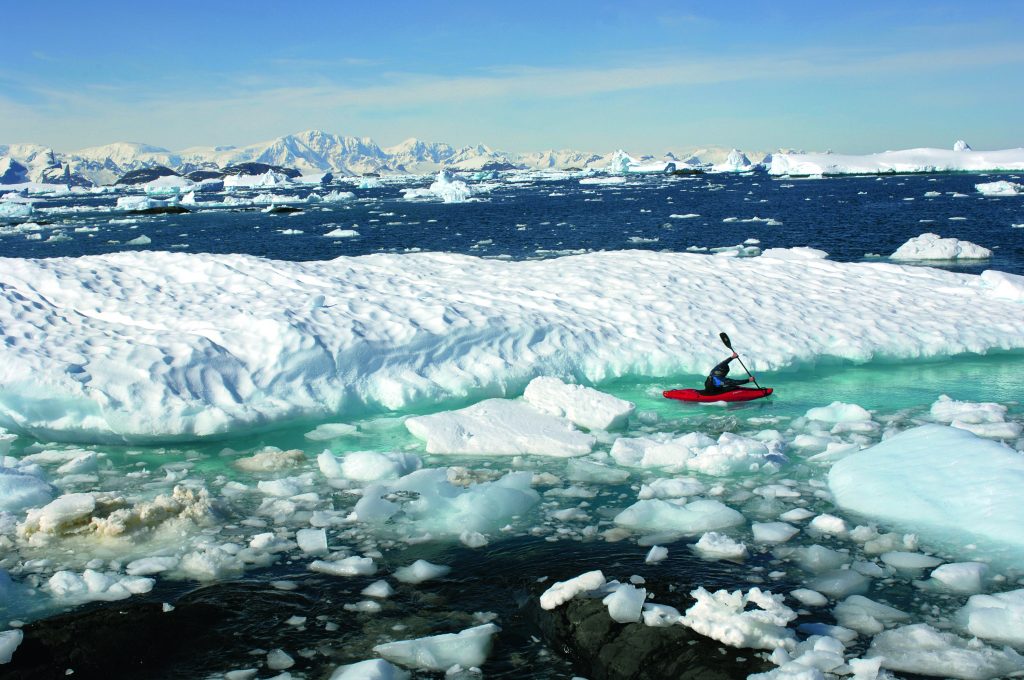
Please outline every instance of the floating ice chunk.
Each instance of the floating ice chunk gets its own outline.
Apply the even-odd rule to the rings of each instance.
[[[867,516],[910,527],[937,542],[951,544],[953,549],[981,538],[1024,553],[1024,505],[1019,502],[1019,489],[1024,487],[1024,459],[1013,449],[955,428],[937,425],[925,425],[896,435],[871,448],[843,459],[834,465],[829,474],[829,485],[839,507]]]
[[[579,459],[571,459],[567,465],[567,472],[569,480],[576,482],[611,484],[621,483],[629,478],[629,472],[591,461]]]
[[[955,421],[970,424],[993,423],[1000,423],[1005,421],[1007,407],[1000,404],[988,402],[980,403],[954,400],[943,393],[930,407],[930,416],[939,422],[948,423]]]
[[[684,465],[687,460],[697,454],[701,449],[714,445],[715,440],[702,433],[694,432],[672,439],[653,438],[643,437],[637,438],[619,437],[613,444],[610,455],[618,464],[629,467],[647,468],[654,467],[678,467]]]
[[[578,184],[585,185],[603,185],[622,184],[626,183],[627,178],[622,176],[611,176],[607,177],[589,177],[580,179]]]
[[[347,577],[352,576],[368,576],[376,573],[377,567],[372,558],[366,557],[349,556],[338,560],[316,560],[309,565],[309,570],[330,575]]]
[[[681,618],[681,614],[678,610],[671,606],[645,602],[643,606],[642,616],[644,625],[651,627],[666,627],[678,624]]]
[[[979,192],[987,196],[1013,196],[1024,195],[1024,184],[1006,181],[996,181],[992,182],[975,184],[975,189]]]
[[[329,552],[327,538],[325,530],[321,528],[317,529],[309,528],[311,529],[301,529],[296,532],[296,541],[300,549],[303,553],[311,555],[324,555]]]
[[[914,583],[915,586],[969,595],[981,592],[988,572],[988,565],[983,562],[955,562],[951,564],[944,564],[932,570],[931,577],[926,581]]]
[[[17,470],[0,465],[0,511],[17,513],[27,508],[37,507],[48,503],[53,499],[56,489],[52,485],[35,475],[23,473]]]
[[[524,402],[500,399],[487,399],[465,409],[409,418],[405,422],[407,429],[416,437],[426,442],[427,453],[460,454],[512,455],[530,454],[565,457],[589,454],[596,440],[593,436],[575,430],[567,420],[541,413]]]
[[[805,588],[799,588],[790,592],[790,596],[805,606],[810,606],[819,607],[828,604],[828,599],[819,592]]]
[[[679,504],[656,499],[638,501],[621,512],[613,519],[616,524],[635,531],[671,532],[686,535],[693,535],[743,524],[745,520],[740,513],[716,500],[696,500],[686,504]]]
[[[546,610],[551,610],[569,601],[578,594],[596,590],[602,588],[607,582],[601,570],[595,570],[580,575],[569,580],[555,583],[546,590],[540,597],[540,606]]]
[[[968,241],[964,241],[953,238],[943,238],[933,233],[925,233],[910,239],[896,250],[890,257],[894,260],[911,261],[933,261],[971,259],[986,259],[992,256],[992,251],[988,249]]]
[[[373,650],[384,658],[407,667],[426,670],[443,671],[457,664],[464,667],[479,667],[484,663],[491,649],[493,637],[500,629],[496,624],[488,623],[453,634],[445,634],[410,640],[388,643],[375,646]]]
[[[146,576],[171,570],[177,567],[181,559],[176,556],[152,556],[135,560],[127,564],[126,569],[126,573],[130,576]]]
[[[41,508],[30,510],[19,530],[23,535],[38,532],[53,534],[62,532],[67,527],[86,520],[90,517],[96,506],[95,497],[90,493],[75,493],[62,495]]]
[[[166,175],[142,184],[142,189],[149,195],[175,195],[188,193],[192,191],[196,188],[196,184],[187,178],[176,175]]]
[[[337,667],[328,680],[408,680],[410,676],[409,672],[405,671],[382,659],[374,659]]]
[[[422,463],[418,456],[409,453],[399,452],[392,452],[384,453],[372,451],[357,451],[346,453],[341,463],[341,471],[344,477],[356,481],[364,482],[398,478],[420,468]]]
[[[304,461],[305,457],[303,451],[296,449],[284,451],[275,447],[267,447],[250,456],[237,459],[232,464],[239,469],[250,472],[257,472],[276,471],[294,467]]]
[[[213,581],[239,577],[244,571],[244,564],[237,556],[237,552],[226,550],[220,546],[205,546],[200,549],[186,554],[180,560],[177,571],[184,575],[200,581]]]
[[[833,613],[839,625],[855,630],[864,635],[874,635],[895,624],[910,620],[910,615],[905,612],[881,603],[869,599],[861,595],[851,595],[833,608]]]
[[[800,530],[785,522],[778,522],[760,523],[756,522],[752,524],[752,529],[754,541],[758,543],[785,543],[798,533]]]
[[[774,650],[779,647],[792,648],[795,644],[795,634],[786,627],[798,614],[783,604],[783,596],[753,588],[745,594],[740,589],[731,593],[723,589],[712,594],[701,587],[690,593],[698,601],[686,611],[680,622],[688,627],[701,634],[733,647]]]
[[[34,211],[32,203],[17,203],[6,201],[0,201],[0,218],[23,218],[30,217]]]
[[[828,407],[819,407],[808,410],[805,417],[812,420],[816,420],[831,423],[835,423],[871,420],[871,414],[865,409],[855,404],[849,404],[838,401],[834,401]]]
[[[841,536],[847,534],[849,529],[847,523],[843,519],[827,513],[824,513],[814,517],[806,527],[807,532],[813,535],[818,535]]]
[[[1001,650],[983,645],[977,639],[969,640],[951,633],[941,632],[926,624],[916,624],[882,632],[875,636],[867,653],[866,657],[881,657],[883,667],[894,671],[966,680],[987,680],[1009,676],[1024,671],[1024,658],[1006,646]]]
[[[645,563],[650,564],[654,564],[659,563],[668,557],[668,549],[661,546],[654,545],[649,550],[645,558]]]
[[[647,592],[645,588],[637,588],[630,584],[618,584],[601,602],[607,606],[610,617],[618,623],[632,623],[640,621],[643,607]]]
[[[925,555],[920,553],[900,551],[885,552],[881,556],[882,561],[898,570],[915,571],[935,567],[941,564],[942,560],[933,556]]]
[[[425,560],[419,559],[410,565],[398,568],[394,574],[395,578],[402,583],[417,584],[445,576],[452,570],[450,566],[433,564]]]
[[[273,649],[267,653],[267,667],[271,670],[285,670],[294,666],[295,662],[293,658],[281,649]]]
[[[588,387],[565,383],[555,377],[537,377],[529,383],[523,395],[525,400],[540,411],[552,415],[565,418],[577,425],[589,430],[610,430],[623,427],[635,409],[635,404]]]
[[[1005,439],[1012,440],[1018,437],[1024,430],[1024,426],[1015,422],[967,423],[958,420],[954,420],[949,424],[953,427],[965,430],[978,436],[993,439]]]
[[[780,519],[786,522],[792,522],[801,521],[815,516],[813,512],[804,508],[795,508],[779,515],[779,519]]]
[[[637,497],[642,500],[654,498],[680,498],[702,494],[706,491],[705,485],[698,480],[691,478],[659,478],[642,485]]]
[[[800,546],[793,550],[792,557],[799,566],[806,571],[817,574],[837,569],[850,562],[850,556],[846,553],[840,552],[820,545]]]
[[[178,205],[178,198],[172,198],[165,200],[156,199],[145,196],[122,196],[117,199],[116,205],[116,209],[133,212],[162,208],[166,208]]]
[[[23,631],[19,629],[13,629],[0,632],[0,664],[5,664],[10,662],[15,652],[20,645],[24,637]]]
[[[380,599],[385,599],[391,597],[395,592],[388,582],[382,579],[374,582],[367,586],[361,591],[361,595],[368,597],[372,597]]]
[[[786,460],[759,440],[725,432],[715,441],[706,435],[694,432],[672,439],[642,437],[638,438],[618,438],[612,446],[611,455],[620,465],[643,468],[654,467],[669,467],[675,469],[685,469],[715,476],[723,476],[744,471],[755,471],[767,464],[776,464]]]
[[[287,175],[270,170],[260,175],[248,175],[244,174],[230,175],[226,176],[223,181],[225,189],[238,188],[277,187],[286,186],[291,183]]]
[[[403,189],[404,199],[413,200],[424,198],[440,198],[446,203],[459,203],[468,201],[473,192],[465,182],[453,178],[451,174],[442,169],[438,174],[434,182],[427,189]]]
[[[867,591],[870,583],[869,579],[863,575],[853,570],[838,569],[820,574],[806,583],[807,587],[836,599],[855,594],[862,594]]]
[[[87,568],[82,574],[67,570],[56,571],[47,582],[49,593],[54,599],[71,604],[79,604],[92,601],[115,601],[125,599],[134,594],[143,594],[149,592],[155,583],[154,579],[121,575],[111,572],[105,573]]]
[[[710,559],[741,560],[747,558],[747,548],[744,543],[736,541],[724,534],[713,532],[705,532],[693,547],[693,550],[702,557]]]
[[[416,530],[457,537],[466,532],[486,532],[495,530],[507,523],[510,517],[526,511],[539,500],[539,494],[531,488],[532,473],[526,472],[510,473],[492,482],[473,484],[466,488],[456,486],[447,481],[447,469],[433,468],[416,471],[386,485],[368,487],[355,507],[355,519],[383,525],[401,509],[403,513],[402,521],[410,523]],[[403,500],[401,505],[380,497],[393,492],[410,492],[413,497]]]
[[[330,203],[335,202],[347,202],[352,200],[355,198],[355,194],[351,192],[337,190],[333,190],[319,197],[321,201]]]
[[[761,258],[795,261],[822,260],[828,258],[828,253],[822,250],[806,247],[792,247],[790,248],[769,248],[764,250],[761,255]]]
[[[994,643],[1010,645],[1019,649],[1024,649],[1024,588],[1001,593],[973,595],[957,613],[955,619],[957,625],[967,633]]]
[[[359,430],[356,426],[345,423],[325,423],[318,426],[311,431],[304,434],[304,438],[314,441],[324,441],[356,434]]]

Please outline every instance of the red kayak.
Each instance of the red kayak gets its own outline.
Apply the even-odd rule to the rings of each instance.
[[[769,396],[773,392],[773,388],[751,388],[737,387],[727,391],[708,394],[705,390],[685,389],[677,389],[664,391],[662,395],[666,398],[690,402],[736,402],[752,400]]]

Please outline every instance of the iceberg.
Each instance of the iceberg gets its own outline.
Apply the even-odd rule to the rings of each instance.
[[[827,153],[774,153],[768,171],[770,175],[808,176],[858,174],[881,174],[968,171],[1024,171],[1024,148],[990,151],[972,151],[965,143],[961,150],[947,150],[931,148],[921,148],[884,152],[866,155],[847,155]]]
[[[992,251],[988,249],[968,241],[964,241],[953,238],[943,238],[933,233],[925,233],[910,239],[896,250],[889,258],[900,261],[941,261],[986,259],[992,256]]]
[[[166,175],[142,184],[143,191],[148,195],[182,195],[193,191],[197,189],[197,185],[187,178],[176,175]]]
[[[406,200],[413,200],[425,198],[439,198],[446,203],[458,203],[465,202],[469,199],[473,192],[465,182],[455,179],[449,172],[442,170],[438,174],[434,182],[427,189],[404,189],[403,193]]]
[[[724,162],[713,165],[709,172],[716,173],[745,172],[749,172],[753,170],[757,167],[744,153],[737,149],[732,149]]]
[[[674,172],[677,166],[675,161],[671,160],[659,161],[647,158],[643,160],[637,160],[621,149],[613,153],[607,167],[608,172],[614,174],[662,174]]]
[[[975,189],[986,196],[1013,196],[1024,195],[1024,184],[1006,181],[997,181],[993,182],[975,184]]]
[[[291,180],[284,174],[269,170],[261,175],[248,175],[242,174],[225,176],[223,180],[223,185],[225,189],[238,188],[262,188],[283,187],[291,184]]]
[[[979,276],[883,263],[843,263],[826,260],[724,259],[695,254],[617,251],[535,261],[500,261],[443,253],[380,254],[318,262],[279,262],[242,255],[131,252],[74,258],[0,259],[0,322],[9,340],[0,347],[0,428],[55,441],[148,441],[158,438],[200,438],[300,419],[345,420],[370,412],[402,409],[481,395],[517,394],[540,375],[573,376],[578,383],[595,384],[623,375],[660,376],[702,372],[719,360],[708,327],[764,339],[751,369],[756,373],[831,357],[861,362],[877,357],[918,358],[1024,347],[1024,277],[992,272]],[[790,323],[811,316],[832,329],[827,338],[814,325]],[[737,303],[724,311],[719,301],[727,297]]]
[[[859,453],[853,454],[837,462],[829,472],[828,483],[838,505],[849,511],[914,531],[922,536],[955,552],[966,552],[973,557],[978,556],[963,547],[978,542],[1003,554],[1024,555],[1024,506],[1019,501],[1019,490],[1024,484],[1024,457],[1005,445],[979,437],[962,429],[941,425],[924,425],[901,433]]]

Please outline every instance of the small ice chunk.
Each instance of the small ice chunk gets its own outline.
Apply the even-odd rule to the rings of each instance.
[[[815,516],[813,512],[804,508],[794,508],[778,516],[780,519],[786,522],[792,522],[801,521]]]
[[[372,597],[380,599],[386,599],[390,597],[394,594],[394,590],[387,581],[382,579],[372,583],[364,588],[361,592],[361,595],[368,597]]]
[[[567,474],[570,481],[590,483],[617,484],[622,482],[629,478],[629,472],[588,460],[572,459],[567,463]]]
[[[643,606],[647,592],[645,588],[637,588],[630,584],[618,584],[602,601],[608,608],[609,614],[613,620],[619,623],[634,623],[640,620]]]
[[[797,547],[793,552],[793,556],[798,565],[804,570],[817,574],[836,569],[850,562],[850,555],[819,545]]]
[[[817,420],[832,424],[856,421],[866,421],[871,420],[871,415],[867,410],[858,405],[845,403],[838,401],[834,401],[829,406],[825,407],[812,408],[806,412],[805,417],[811,420]]]
[[[274,649],[267,653],[267,667],[271,670],[285,670],[294,666],[295,662],[293,658],[281,649]]]
[[[296,532],[296,541],[301,551],[311,555],[325,555],[329,553],[326,532],[323,528],[317,529],[301,529]]]
[[[824,595],[816,591],[804,588],[799,588],[790,592],[790,596],[805,606],[821,607],[827,604],[828,600]]]
[[[298,449],[284,451],[275,447],[268,447],[250,456],[234,460],[234,466],[242,471],[255,472],[277,471],[292,468],[302,463],[306,455]]]
[[[910,620],[910,615],[900,610],[859,595],[851,595],[833,608],[833,613],[839,625],[855,630],[865,635],[873,635],[894,624]]]
[[[425,560],[419,559],[410,565],[398,568],[394,574],[395,578],[401,582],[411,584],[418,584],[428,580],[439,578],[448,574],[451,570],[450,566],[433,564]]]
[[[409,453],[399,452],[354,451],[346,454],[341,462],[341,472],[344,477],[353,481],[364,482],[398,478],[420,468],[422,464],[419,457]]]
[[[800,530],[785,522],[775,522],[763,523],[753,522],[752,527],[753,537],[755,542],[772,544],[785,543],[798,533]]]
[[[783,597],[755,587],[746,593],[739,590],[731,592],[722,589],[712,594],[701,587],[690,593],[698,601],[687,610],[680,623],[701,634],[733,647],[773,650],[779,647],[792,648],[795,643],[795,634],[786,627],[798,614],[783,604]]]
[[[882,657],[882,667],[893,671],[966,680],[987,680],[1015,675],[1024,669],[1024,657],[1006,646],[1001,650],[946,632],[941,632],[926,624],[915,624],[882,632],[875,636],[867,653],[868,658]]]
[[[126,573],[131,576],[145,576],[164,572],[176,568],[180,560],[177,556],[153,556],[135,560],[127,564],[126,569]]]
[[[988,565],[980,562],[963,562],[957,563],[943,564],[934,569],[930,575],[930,580],[925,582],[927,586],[946,591],[964,594],[973,594],[982,592],[985,577],[988,571]]]
[[[821,514],[817,516],[808,524],[807,531],[813,535],[843,536],[848,532],[849,528],[845,520],[830,514]]]
[[[487,399],[464,409],[408,418],[404,423],[409,432],[426,443],[426,452],[444,454],[511,455],[531,454],[559,457],[577,456],[590,453],[596,441],[595,436],[577,431],[568,420],[542,413],[525,402],[502,399]]]
[[[328,680],[408,680],[410,673],[382,659],[374,659],[337,667]]]
[[[898,570],[917,571],[938,566],[942,563],[941,559],[931,556],[919,553],[900,551],[885,552],[881,556],[882,561]]]
[[[651,627],[666,627],[678,624],[681,618],[681,614],[678,610],[671,606],[645,602],[643,605],[642,618],[645,625]]]
[[[537,377],[529,383],[523,395],[525,400],[540,411],[552,415],[566,418],[575,424],[589,430],[610,430],[622,427],[635,410],[635,404],[588,387],[565,383],[555,377]]]
[[[705,532],[693,547],[694,551],[702,557],[710,559],[741,560],[747,558],[747,548],[744,543],[736,541],[728,536],[717,532]]]
[[[479,667],[485,662],[491,649],[493,636],[501,629],[491,622],[452,634],[445,634],[410,640],[387,643],[375,646],[372,650],[386,659],[410,668],[438,671],[444,671],[456,664],[465,667]]]
[[[376,573],[377,568],[372,558],[351,556],[338,560],[317,560],[311,563],[308,568],[312,571],[337,576],[357,576],[372,575]]]
[[[967,633],[997,644],[1005,644],[1024,649],[1024,588],[1001,593],[973,595],[957,613],[955,619],[957,625]]]
[[[649,550],[645,558],[645,563],[650,564],[659,563],[668,557],[668,549],[661,546],[654,545]]]
[[[12,629],[0,632],[0,664],[6,664],[10,662],[15,652],[21,643],[24,637],[23,631],[19,629]]]
[[[722,529],[741,524],[745,521],[740,513],[716,500],[698,500],[685,504],[678,504],[656,499],[638,501],[615,516],[614,522],[619,525],[637,531],[648,531],[676,533],[686,535],[694,535],[708,531]]]
[[[540,596],[540,604],[543,609],[550,610],[555,608],[570,600],[578,594],[599,589],[605,585],[606,580],[601,570],[595,570],[580,575],[569,580],[555,583]]]
[[[345,423],[325,423],[318,426],[311,431],[305,433],[304,437],[312,441],[325,441],[337,438],[349,436],[356,434],[359,430],[356,426]]]
[[[868,590],[870,581],[867,577],[853,570],[834,570],[819,575],[804,584],[809,588],[817,591],[836,599],[855,594],[862,594]]]

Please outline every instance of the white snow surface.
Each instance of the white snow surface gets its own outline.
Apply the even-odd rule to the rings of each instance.
[[[1024,555],[1024,504],[1020,503],[1019,492],[1024,486],[1024,455],[1002,444],[981,438],[965,430],[941,425],[924,425],[898,434],[870,448],[840,460],[829,472],[828,482],[837,504],[846,510],[903,527],[955,550],[979,540],[1000,551],[1008,551],[1013,555]]]
[[[954,238],[944,238],[936,234],[928,232],[912,238],[899,247],[890,257],[894,260],[901,261],[934,261],[972,259],[988,259],[992,254],[991,250],[974,243]]]
[[[792,648],[795,644],[795,635],[786,625],[798,615],[783,603],[784,597],[755,587],[746,592],[720,590],[712,593],[701,587],[690,593],[698,601],[686,611],[680,623],[701,634],[733,647],[773,650],[779,647]]]
[[[890,151],[865,155],[853,155],[822,153],[774,153],[767,172],[773,175],[825,175],[902,173],[923,172],[1024,170],[1024,148],[989,151],[973,151],[968,148],[963,150],[924,148]]]
[[[758,355],[748,364],[755,373],[830,356],[864,362],[875,357],[912,358],[1024,347],[1024,277],[985,277],[881,263],[792,262],[773,258],[726,259],[690,254],[618,251],[539,261],[499,261],[454,254],[373,255],[305,263],[277,262],[249,256],[143,252],[72,258],[0,260],[0,322],[9,340],[0,349],[0,427],[50,440],[131,441],[216,435],[298,418],[338,418],[371,410],[412,408],[449,399],[520,390],[537,375],[571,376],[591,384],[623,375],[656,376],[703,372],[720,359],[710,329],[726,328],[733,337],[759,337]],[[827,337],[817,331],[825,323],[831,330]]]
[[[528,384],[524,393],[524,399],[537,409],[552,415],[566,418],[575,424],[590,430],[607,430],[623,427],[631,414],[635,411],[635,404],[585,386],[567,384],[556,378],[543,376],[534,379]]]

